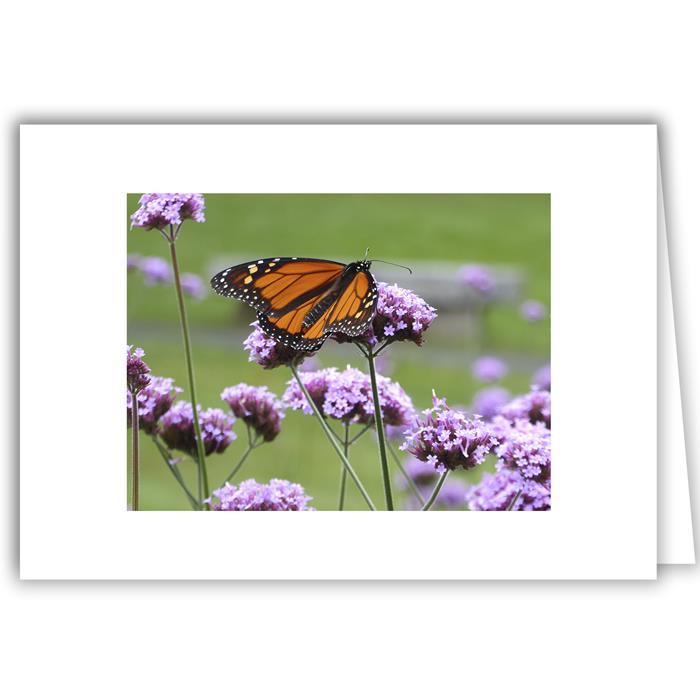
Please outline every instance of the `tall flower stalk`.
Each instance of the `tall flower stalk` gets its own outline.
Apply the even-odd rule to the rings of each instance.
[[[294,378],[312,410],[333,448],[339,457],[344,468],[350,475],[370,510],[377,510],[362,483],[354,470],[337,438],[330,428],[300,377],[297,368],[294,363],[290,363],[290,368]]]
[[[442,488],[449,473],[449,472],[446,468],[440,476],[431,494],[428,499],[422,507],[420,511],[426,511],[430,510],[432,506],[435,502]]]
[[[343,465],[341,465],[340,485],[339,492],[339,501],[338,510],[343,512],[344,508],[345,496],[347,477],[347,471]],[[349,424],[345,423],[345,428],[343,446],[343,451],[346,458],[348,457],[349,449]]]
[[[196,389],[189,330],[176,250],[176,241],[180,226],[176,228],[171,223],[170,230],[169,245],[181,326],[190,393],[193,410],[193,419],[197,445],[198,483],[198,494],[200,502],[204,501],[205,494],[209,494],[209,487],[201,429],[197,407]]]
[[[367,346],[365,353],[368,360],[369,371],[372,389],[375,417],[375,427],[377,434],[378,447],[386,507],[388,511],[393,511],[394,507],[387,456],[384,427],[377,383],[375,364],[375,354],[371,346]]]
[[[377,308],[371,325],[362,336],[352,339],[368,361],[374,408],[374,425],[376,429],[381,473],[387,510],[394,510],[394,506],[387,455],[386,439],[382,409],[376,371],[375,359],[386,347],[395,342],[404,341],[412,342],[419,346],[423,343],[423,335],[437,315],[435,309],[427,304],[424,300],[409,290],[393,285],[381,283],[377,284],[378,295]],[[347,337],[341,337],[340,341],[348,341]]]
[[[201,195],[190,193],[146,193],[139,200],[140,207],[131,217],[132,226],[148,230],[157,229],[169,245],[173,275],[180,319],[193,415],[194,430],[196,438],[198,473],[198,494],[200,503],[204,501],[205,495],[209,494],[207,471],[199,417],[190,337],[176,248],[176,242],[184,220],[191,219],[197,222],[204,222],[204,200]]]
[[[132,431],[132,510],[139,511],[139,411],[138,398],[139,392],[146,388],[151,382],[150,369],[142,358],[145,353],[141,348],[137,348],[132,352],[131,346],[127,346],[127,391],[131,401],[131,411],[129,415]]]
[[[139,431],[138,404],[137,393],[131,393],[132,409],[132,500],[132,510],[139,511]]]

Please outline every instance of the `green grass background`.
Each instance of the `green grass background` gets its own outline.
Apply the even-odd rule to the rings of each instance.
[[[351,195],[208,194],[206,198],[206,223],[185,222],[177,246],[181,270],[201,275],[207,283],[219,261],[221,268],[256,257],[283,256],[327,257],[347,262],[362,258],[368,246],[374,259],[413,261],[415,269],[428,260],[513,266],[524,278],[523,298],[534,298],[550,306],[550,198],[547,194]],[[290,377],[285,367],[269,371],[249,362],[241,344],[255,315],[244,305],[209,292],[203,301],[187,299],[199,400],[203,407],[225,407],[218,396],[224,387],[240,382],[265,385],[280,395]],[[471,377],[470,364],[479,353],[467,331],[468,319],[455,313],[441,313],[420,348],[406,342],[393,345],[387,353],[390,376],[404,387],[419,409],[429,406],[432,389],[453,404],[467,406],[482,384]],[[253,452],[238,476],[265,481],[276,476],[302,483],[317,509],[336,509],[340,468],[338,460],[312,417],[288,411],[279,438]],[[187,398],[187,380],[173,286],[145,286],[139,273],[131,272],[128,281],[128,343],[145,348],[147,362],[155,374],[174,377]],[[480,350],[506,358],[512,370],[500,384],[517,394],[528,390],[533,370],[549,361],[549,321],[530,325],[520,318],[518,304],[496,305],[488,316],[488,346]],[[141,460],[141,509],[188,509],[187,502],[154,447],[144,435]],[[350,459],[378,506],[383,502],[376,444],[369,433],[353,447]],[[233,426],[239,437],[224,454],[210,456],[208,466],[212,487],[221,483],[245,448],[245,430],[240,422]],[[127,230],[128,252],[168,258],[168,246],[157,231]],[[349,363],[366,370],[355,346],[326,343],[317,357],[321,366],[344,366]],[[364,502],[349,481],[347,508],[364,509]],[[372,268],[377,279],[392,283],[392,267],[377,264]],[[195,464],[187,458],[181,465],[185,477],[195,484]],[[127,215],[138,208],[138,195],[127,196]],[[482,468],[455,477],[479,481]]]

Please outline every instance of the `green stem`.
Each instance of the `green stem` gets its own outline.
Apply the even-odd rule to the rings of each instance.
[[[412,477],[407,473],[399,457],[389,442],[387,444],[390,453],[398,468],[416,497],[421,507],[425,505],[425,500]]]
[[[167,450],[154,435],[152,437],[153,441],[164,460],[169,470],[183,490],[193,510],[201,510],[201,505],[189,490],[179,470],[172,461],[172,457]]]
[[[367,353],[375,412],[375,425],[379,448],[379,452],[383,483],[387,510],[393,511],[394,509],[386,451],[385,437],[377,384],[373,351],[369,347]]]
[[[373,351],[374,358],[375,357],[377,357],[391,342],[391,340],[387,340],[387,341],[380,346],[380,347]]]
[[[245,461],[255,447],[256,445],[250,443],[243,454],[239,461],[228,476],[227,476],[222,485],[223,486],[233,478],[243,465]]]
[[[522,493],[522,489],[515,494],[515,495],[509,505],[506,509],[508,511],[512,511],[515,505],[520,497]]]
[[[175,243],[175,235],[171,235],[169,242],[173,272],[182,331],[192,407],[198,459],[198,487],[199,503],[203,502],[204,498],[209,495],[208,479],[206,469],[205,456],[198,412],[192,356],[187,318],[183,294],[180,281],[180,275]]]
[[[421,510],[426,511],[430,510],[436,499],[450,471],[446,469],[441,475],[432,493]]]
[[[324,432],[340,459],[361,493],[370,510],[376,510],[376,509],[366,490],[362,484],[347,458],[344,454],[341,446],[330,429],[300,378],[297,369],[294,364],[290,364],[291,371],[307,401],[312,409]]]
[[[359,433],[358,433],[348,442],[348,446],[351,446],[358,440],[369,430],[370,430],[371,426],[368,425],[361,429]]]
[[[137,392],[132,392],[131,396],[132,400],[132,406],[131,410],[132,418],[132,511],[139,511],[139,427],[138,404]]]
[[[338,510],[341,511],[344,509],[345,494],[347,477],[347,471],[343,465],[341,465],[340,491],[339,496],[339,503]],[[349,447],[350,443],[349,438],[349,424],[345,422],[345,435],[343,443],[343,452],[346,458],[348,457]]]

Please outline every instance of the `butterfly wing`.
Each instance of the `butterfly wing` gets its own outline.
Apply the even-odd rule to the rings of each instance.
[[[310,300],[280,316],[274,317],[259,312],[257,316],[261,328],[266,334],[281,343],[290,347],[295,350],[308,352],[318,350],[325,340],[326,334],[321,333],[312,337],[306,337],[305,333],[304,318],[313,308],[315,300]]]
[[[373,318],[377,303],[377,286],[365,262],[346,265],[329,260],[306,258],[267,258],[235,266],[224,270],[212,278],[211,285],[217,293],[243,301],[255,309],[261,329],[276,340],[296,350],[311,351],[318,349],[329,335],[336,332],[354,336],[364,332]]]
[[[312,302],[311,307],[328,293],[340,279],[346,267],[341,263],[327,260],[308,258],[267,258],[241,264],[224,270],[214,276],[211,281],[211,286],[220,295],[241,300],[253,308],[260,314],[280,318],[297,308]]]
[[[378,295],[375,279],[366,269],[359,269],[357,262],[347,266],[340,283],[311,306],[301,306],[281,318],[266,319],[260,323],[269,334],[296,349],[311,350],[319,348],[326,338],[333,333],[342,333],[349,336],[356,336],[362,334],[370,324],[376,309]]]

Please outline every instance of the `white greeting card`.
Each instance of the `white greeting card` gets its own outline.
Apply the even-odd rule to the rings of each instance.
[[[21,441],[21,573],[24,578],[440,579],[655,578],[657,559],[657,385],[656,381],[657,147],[655,126],[420,126],[416,125],[60,126],[23,126],[21,133]],[[210,192],[220,211],[229,206],[224,194],[267,196],[263,207],[236,210],[244,241],[231,228],[229,257],[216,270],[221,288],[251,285],[262,295],[260,277],[291,256],[319,258],[323,234],[305,240],[297,196],[355,196],[354,213],[345,200],[334,200],[345,233],[355,231],[344,250],[360,259],[366,245],[386,250],[392,262],[403,263],[409,244],[401,235],[423,221],[423,238],[437,246],[452,236],[452,260],[467,260],[485,229],[497,249],[501,239],[494,218],[512,210],[517,197],[547,196],[551,245],[551,363],[554,421],[537,416],[536,461],[527,461],[527,477],[546,488],[541,442],[551,445],[551,483],[547,479],[548,509],[520,510],[526,491],[518,486],[508,508],[476,513],[476,507],[424,512],[381,509],[387,488],[369,493],[378,511],[325,508],[303,513],[215,513],[157,507],[158,486],[143,475],[141,494],[152,510],[128,511],[123,372],[125,327],[141,329],[147,360],[167,356],[157,328],[177,320],[146,291],[130,292],[127,306],[126,251],[135,235],[159,237],[158,230],[127,230],[124,210],[135,202],[126,195],[154,190]],[[438,409],[437,418],[459,421],[456,437],[434,439],[429,449],[407,438],[407,452],[442,471],[480,469],[509,476],[523,465],[503,446],[481,459],[481,418],[448,416]],[[456,403],[451,373],[440,383],[440,353],[431,350],[429,334],[441,328],[436,321],[422,346],[388,355],[397,367],[381,370],[421,387],[420,376],[434,373],[436,393]],[[290,482],[309,472],[300,457],[284,462],[284,454],[302,455],[303,440],[323,427],[290,404],[285,419],[303,436],[283,447],[284,426],[270,453]],[[212,203],[205,223],[188,222],[177,245],[184,265],[202,260],[221,221]],[[496,213],[449,233],[448,208],[472,206],[478,195],[503,195]],[[172,460],[194,491],[196,453],[165,431],[183,416],[172,416],[160,435],[166,448],[191,463]],[[375,196],[402,196],[402,222],[364,231],[362,221],[380,222]],[[289,229],[286,251],[264,253],[267,215],[274,211]],[[61,412],[37,428],[34,407],[47,393],[61,399]],[[517,342],[503,319],[515,321],[514,311],[498,310],[494,324],[504,348]],[[443,290],[448,267],[423,268],[420,275]],[[312,324],[285,325],[285,341],[312,336]],[[336,480],[341,464],[331,439],[322,458]],[[519,278],[494,267],[506,301]],[[370,311],[384,315],[385,341],[400,330],[385,306]],[[516,220],[518,235],[509,242],[511,255],[527,242],[528,228]],[[411,208],[420,196],[444,197],[437,209]],[[318,505],[330,503],[321,478],[313,473]],[[523,297],[518,324],[538,315]],[[309,226],[321,232],[319,208],[307,214]],[[398,278],[374,262],[372,272],[389,282]],[[372,286],[355,288],[363,302],[372,303]],[[323,367],[332,342],[330,337],[316,355]],[[259,321],[277,326],[284,314],[269,313]],[[231,362],[240,362],[241,344],[230,342]],[[271,476],[258,461],[246,476]],[[358,456],[358,480],[373,477]],[[240,279],[228,274],[241,262],[249,269]],[[187,394],[187,375],[182,361],[177,379]],[[228,333],[212,314],[210,333]],[[223,444],[208,433],[203,440],[214,451]],[[426,436],[426,414],[417,411],[421,436]],[[414,407],[423,409],[430,400],[413,394]],[[682,502],[684,491],[681,478],[672,487]],[[451,303],[447,296],[436,308],[438,317]],[[676,459],[672,470],[680,477],[684,464]],[[334,425],[332,407],[325,407],[327,423]],[[522,353],[510,365],[526,368]],[[221,376],[221,387],[241,378]],[[375,452],[370,428],[366,452]],[[685,546],[668,558],[687,557]],[[327,224],[329,250],[335,224]],[[242,438],[243,417],[233,427]],[[292,249],[301,242],[314,253]]]

